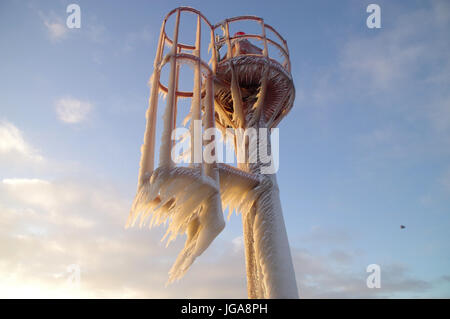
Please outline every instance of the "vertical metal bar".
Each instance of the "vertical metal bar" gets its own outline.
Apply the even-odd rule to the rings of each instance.
[[[235,69],[234,64],[231,60],[230,63],[231,75],[231,95],[233,102],[234,111],[232,117],[233,122],[236,123],[237,128],[241,128],[245,127],[245,120],[243,103],[242,98],[241,91],[239,83],[238,75]]]
[[[215,121],[214,98],[213,75],[209,75],[206,80],[205,113],[205,128],[207,129],[215,127]],[[214,179],[218,184],[219,180],[218,179],[219,177],[217,173],[214,169],[216,167],[217,155],[215,136],[211,136],[212,140],[210,143],[214,143],[214,155],[215,159],[213,163],[205,163],[205,174],[209,176]]]
[[[173,162],[171,159],[171,148],[172,150],[171,136],[173,129],[174,108],[175,98],[175,88],[176,66],[177,62],[176,59],[178,43],[179,24],[180,18],[180,10],[178,7],[175,26],[172,46],[170,60],[170,70],[166,109],[164,115],[164,126],[162,136],[160,156],[160,166],[173,167]]]
[[[217,68],[217,53],[215,40],[214,33],[214,29],[211,29],[211,41],[212,59],[212,70],[214,74],[216,74]]]
[[[254,105],[255,111],[255,115],[254,115],[256,122],[256,123],[259,127],[261,117],[262,115],[264,119],[264,115],[263,112],[264,104],[267,92],[268,77],[270,70],[268,65],[266,63],[263,68],[262,76],[261,81],[258,98]]]
[[[227,57],[228,59],[232,57],[232,48],[230,39],[229,30],[229,25],[228,20],[225,20],[225,35],[227,43],[228,48],[227,49]]]
[[[260,24],[261,22],[262,30],[262,34],[264,46],[263,56],[268,57],[268,48],[266,35],[266,31],[265,24],[263,19],[261,19]]]
[[[147,176],[150,173],[154,170],[154,155],[155,141],[156,119],[157,115],[160,72],[159,66],[161,61],[164,45],[165,38],[164,35],[165,21],[162,22],[158,44],[153,66],[154,70],[151,79],[151,90],[149,100],[149,106],[146,115],[147,122],[146,123],[146,128],[144,136],[144,142],[141,151],[142,153],[140,163],[140,168],[138,182],[138,190],[143,183],[144,183]]]
[[[179,82],[180,66],[181,65],[177,64],[176,68],[176,72],[175,83],[176,81],[175,90],[174,110],[173,123],[173,128],[176,128],[177,118],[178,97],[179,86]],[[176,142],[175,140],[172,140],[172,145],[171,147],[173,148]],[[177,52],[179,53],[181,52],[181,48],[178,48]]]
[[[291,70],[291,64],[290,59],[288,46],[286,40],[283,40],[283,43],[285,47],[285,49],[287,53],[287,58],[286,56],[287,62],[287,69],[289,72],[290,74]]]
[[[191,123],[190,127],[191,141],[191,166],[195,166],[194,164],[202,163],[202,150],[201,125],[196,125],[196,121],[201,121],[201,20],[200,15],[197,15],[197,23],[196,38],[194,54],[198,59],[195,65],[194,74],[194,88],[192,100],[191,113]],[[202,172],[203,170],[202,164],[200,165]],[[200,129],[200,132],[197,131]]]

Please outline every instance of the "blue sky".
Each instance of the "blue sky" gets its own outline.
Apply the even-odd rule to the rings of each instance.
[[[66,29],[66,7],[73,1],[3,1],[0,5],[0,35],[3,44],[0,53],[0,219],[0,296],[177,297],[245,297],[245,280],[240,217],[232,216],[224,231],[205,254],[199,258],[183,280],[165,289],[166,275],[182,242],[166,250],[158,241],[163,230],[123,229],[136,186],[149,90],[148,85],[162,19],[173,8],[182,5],[196,7],[214,24],[228,17],[251,14],[262,17],[279,31],[288,42],[297,97],[292,111],[280,124],[280,166],[278,180],[301,297],[450,297],[450,92],[450,5],[445,1],[377,1],[381,8],[382,29],[367,29],[366,24],[368,1],[77,1],[81,8],[82,24],[80,29]],[[66,266],[79,263],[82,273],[81,288],[74,290],[65,286]],[[368,289],[365,284],[367,264],[381,265],[381,289]]]

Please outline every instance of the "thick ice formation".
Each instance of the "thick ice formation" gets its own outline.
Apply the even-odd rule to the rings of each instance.
[[[150,178],[141,186],[135,198],[126,227],[134,225],[139,218],[139,225],[143,226],[148,223],[149,227],[157,226],[168,223],[167,231],[162,240],[167,239],[167,245],[180,234],[187,234],[185,246],[178,256],[169,274],[169,282],[181,278],[193,262],[210,244],[225,226],[223,215],[220,204],[220,194],[215,182],[209,177],[201,174],[198,168],[179,167],[169,168],[160,167],[154,171]]]
[[[257,158],[258,162],[241,164],[236,171],[231,170],[222,173],[224,166],[220,166],[221,171],[221,192],[224,207],[228,206],[241,212],[244,231],[244,241],[246,256],[247,278],[248,293],[250,298],[298,298],[298,292],[292,260],[280,202],[279,193],[275,174],[266,175],[261,173],[261,164],[267,162],[268,153],[260,150],[271,149],[270,140],[270,134],[258,139],[258,148],[247,148],[249,158]],[[238,121],[234,120],[235,125],[241,125],[254,128],[267,127],[262,113],[266,102],[267,90],[267,79],[269,72],[269,68],[266,64],[263,68],[256,100],[253,104],[247,104],[245,112],[245,121],[243,115]],[[233,105],[239,109],[243,108],[238,84],[236,70],[231,60],[230,66],[232,77],[231,90]],[[226,123],[219,112],[218,122]]]
[[[272,175],[263,177],[260,183],[253,191],[257,193],[257,198],[249,209],[242,211],[242,218],[244,230],[244,242],[246,253],[246,261],[248,281],[248,288],[249,298],[298,298],[298,293],[292,261],[280,203],[278,187],[276,183],[275,175]]]

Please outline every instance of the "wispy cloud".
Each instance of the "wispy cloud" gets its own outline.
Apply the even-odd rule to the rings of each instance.
[[[57,41],[62,39],[66,37],[67,28],[64,24],[59,21],[51,22],[45,19],[44,23],[51,39]]]
[[[232,252],[231,244],[221,246],[221,250],[227,251],[226,255],[211,259],[206,254],[198,268],[182,281],[167,288],[163,287],[180,242],[167,249],[158,244],[162,232],[158,230],[125,230],[124,225],[130,204],[108,186],[33,179],[21,179],[11,178],[0,181],[0,256],[3,261],[0,265],[0,295],[4,297],[20,296],[25,297],[50,297],[60,295],[60,297],[176,297],[183,298],[187,296],[205,297],[209,296],[212,286],[219,284],[222,289],[216,289],[214,296],[222,297],[231,296],[245,297],[244,259]],[[82,272],[80,290],[74,290],[67,286],[67,265],[79,264]],[[216,263],[225,263],[224,258],[231,258],[235,262],[226,269],[215,267]],[[199,276],[203,277],[203,284],[196,284]]]
[[[336,250],[327,255],[317,254],[305,249],[298,249],[293,251],[293,258],[301,297],[306,298],[381,298],[417,296],[426,297],[434,284],[433,282],[423,280],[411,276],[410,271],[406,266],[399,264],[381,264],[381,288],[377,289],[369,289],[366,285],[366,280],[369,274],[364,267],[355,267],[355,262],[358,258],[354,255],[344,251]]]
[[[3,156],[13,156],[34,161],[42,161],[43,157],[39,154],[37,150],[32,147],[29,143],[25,141],[23,134],[14,124],[4,121],[0,121],[0,154]]]
[[[448,28],[450,24],[450,7],[446,1],[434,1],[430,8],[425,8],[399,13],[389,27],[384,27],[370,34],[351,35],[336,48],[338,52],[336,63],[326,70],[314,70],[312,81],[314,85],[310,91],[305,91],[305,96],[307,100],[320,103],[336,103],[336,100],[343,100],[351,96],[355,98],[362,95],[363,97],[384,95],[388,97],[411,96],[415,87],[421,86],[424,92],[432,92],[441,88],[447,88],[450,82],[450,43],[448,39]],[[378,98],[379,102],[383,103],[386,99]]]
[[[130,203],[109,186],[87,182],[79,183],[38,179],[23,179],[11,178],[0,181],[0,255],[3,261],[0,265],[0,297],[99,297],[174,298],[224,298],[228,297],[246,298],[245,264],[242,237],[229,241],[218,238],[182,280],[165,288],[167,273],[182,243],[177,241],[167,249],[158,242],[163,233],[162,229],[142,229],[124,230],[124,224]],[[304,249],[293,248],[293,256],[301,297],[306,298],[332,298],[385,297],[397,294],[426,293],[433,283],[411,277],[407,268],[401,265],[382,265],[382,289],[367,289],[366,284],[367,274],[363,268],[356,272],[354,263],[359,259],[349,251],[337,250],[323,255]],[[79,290],[67,285],[67,265],[78,264],[81,270],[81,281]]]
[[[355,122],[367,122],[366,127],[351,126],[359,132],[353,135],[356,149],[361,154],[353,158],[362,161],[363,168],[367,173],[369,161],[374,164],[392,163],[392,159],[411,161],[429,160],[433,156],[437,157],[448,156],[450,147],[450,100],[448,92],[450,85],[450,41],[448,41],[448,30],[450,26],[450,7],[447,1],[434,1],[427,7],[399,12],[390,23],[379,30],[350,35],[337,48],[336,63],[328,68],[315,70],[306,76],[312,85],[305,85],[305,100],[316,107],[311,109],[324,118],[325,128],[336,123],[329,119],[337,118],[341,114],[353,114]],[[377,121],[382,115],[385,121]],[[377,116],[373,115],[376,110]]]
[[[108,38],[106,27],[101,23],[98,20],[95,16],[82,17],[87,20],[80,29],[69,29],[66,24],[67,14],[58,14],[53,11],[47,12],[45,13],[40,10],[36,10],[41,19],[41,20],[45,27],[47,34],[52,42],[60,42],[68,37],[70,34],[79,30],[82,37],[86,40],[96,44],[102,44],[106,42]]]
[[[55,109],[59,119],[64,122],[72,124],[81,122],[86,119],[86,118],[91,111],[93,106],[90,102],[84,101],[77,99],[68,97],[58,99],[55,103]]]
[[[41,19],[44,25],[50,40],[54,42],[58,42],[65,38],[66,38],[68,29],[62,17],[57,15],[53,12],[46,14],[38,9],[37,12]]]

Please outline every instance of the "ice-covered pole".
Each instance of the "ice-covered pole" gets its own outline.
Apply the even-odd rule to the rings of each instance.
[[[146,114],[146,128],[144,136],[144,142],[141,148],[141,154],[140,167],[138,181],[138,190],[150,173],[154,170],[154,160],[155,138],[156,122],[158,103],[160,71],[159,65],[162,57],[164,39],[163,34],[165,24],[165,20],[161,27],[160,35],[157,49],[154,61],[154,71],[150,80],[151,90],[149,100],[149,105]]]
[[[200,143],[195,143],[195,141],[202,141],[201,132],[201,126],[200,128],[196,125],[201,119],[201,59],[200,55],[201,49],[201,20],[199,15],[197,21],[197,26],[195,47],[194,54],[198,59],[195,64],[194,69],[194,83],[191,110],[190,137],[191,135],[191,166],[194,166],[195,163],[201,163],[201,159],[202,151]],[[202,170],[202,164],[201,167]]]
[[[259,262],[260,267],[259,272],[264,276],[264,298],[299,298],[298,292],[293,264],[282,211],[278,187],[275,175],[267,177],[268,189],[256,202],[253,230],[255,250],[255,257]]]
[[[180,11],[181,10],[177,9],[177,13],[175,26],[172,47],[170,54],[170,69],[168,89],[167,100],[167,105],[164,114],[164,126],[162,134],[161,144],[160,151],[160,167],[173,167],[173,161],[171,160],[171,156],[172,142],[171,137],[174,126],[175,101],[176,97],[176,84],[175,84],[177,68],[176,66],[177,62],[176,55],[177,55],[178,39],[180,16]]]
[[[242,212],[243,231],[246,260],[248,298],[299,298],[293,264],[280,200],[278,187],[275,174],[260,174],[261,162],[256,163],[240,165],[242,169],[260,176],[260,183],[257,190],[258,196],[254,204],[249,210]],[[271,150],[269,129],[266,137],[259,137],[257,152],[263,154],[262,149]],[[263,157],[261,161],[266,161]]]
[[[257,100],[252,106],[247,117],[251,118],[247,124],[252,128],[256,129],[259,135],[256,143],[257,147],[248,147],[256,141],[242,141],[240,147],[245,147],[248,151],[247,163],[240,164],[240,168],[260,177],[260,182],[256,190],[257,198],[252,206],[247,210],[242,212],[243,231],[245,248],[248,298],[299,298],[293,264],[280,201],[278,187],[275,174],[263,174],[261,169],[262,163],[271,162],[267,156],[273,156],[270,139],[270,131],[262,116],[267,90],[268,67],[264,66]],[[239,105],[242,101],[236,101],[240,94],[233,94],[233,105]],[[258,159],[255,164],[250,162],[251,158]],[[239,90],[239,86],[234,88],[232,83],[231,90]]]

